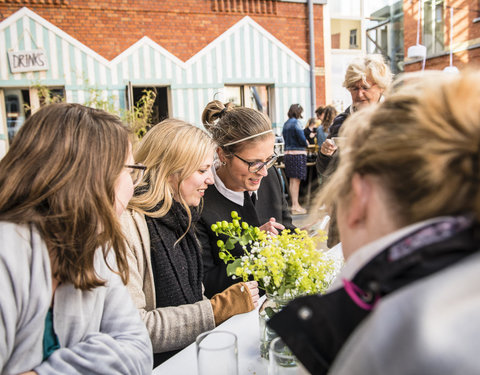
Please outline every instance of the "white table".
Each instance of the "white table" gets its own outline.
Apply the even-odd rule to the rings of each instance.
[[[236,334],[238,339],[238,362],[240,375],[267,375],[268,371],[268,361],[260,357],[259,323],[258,308],[250,312],[234,316],[214,329],[219,330],[228,331]],[[198,375],[195,343],[193,343],[153,370],[153,375]],[[259,302],[259,307],[263,302],[265,297],[262,297]]]
[[[250,312],[234,316],[214,329],[219,330],[228,331],[236,334],[238,339],[238,362],[240,375],[268,375],[268,361],[260,357],[260,341],[258,308]],[[193,343],[154,369],[152,375],[198,375],[195,343]],[[340,243],[328,252],[335,260],[335,267],[338,271],[342,265],[343,259],[341,244]],[[265,301],[265,295],[259,301],[259,307]]]

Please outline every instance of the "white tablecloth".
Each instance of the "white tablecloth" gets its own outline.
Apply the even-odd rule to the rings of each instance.
[[[258,309],[251,312],[234,316],[214,329],[232,332],[236,334],[238,339],[238,353],[239,375],[267,375],[268,371],[268,361],[260,357],[259,324]],[[193,343],[153,370],[153,375],[197,375],[197,365],[195,343]],[[262,297],[259,304],[263,303],[264,297]]]
[[[268,375],[268,361],[260,357],[259,325],[258,308],[250,312],[234,316],[214,329],[232,332],[236,334],[238,339],[238,353],[239,375]],[[153,370],[153,375],[198,375],[195,343],[193,343]],[[341,243],[333,248],[327,253],[335,259],[337,273],[342,264],[343,258]],[[259,300],[259,307],[264,302],[265,296]]]

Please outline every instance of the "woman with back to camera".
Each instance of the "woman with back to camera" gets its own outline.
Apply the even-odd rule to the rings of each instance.
[[[135,151],[135,159],[147,167],[145,182],[140,185],[127,210],[122,217],[122,223],[128,244],[128,257],[131,277],[128,287],[150,334],[153,346],[155,367],[181,349],[192,343],[198,334],[212,329],[233,315],[251,311],[258,301],[257,282],[239,283],[208,299],[203,294],[203,269],[200,245],[194,230],[200,215],[202,198],[208,186],[213,183],[212,171],[215,143],[204,130],[179,120],[167,119],[151,129],[144,137]]]
[[[282,132],[285,143],[284,161],[285,165],[285,173],[289,181],[289,189],[292,206],[291,206],[292,214],[304,214],[308,211],[300,206],[299,199],[300,181],[306,179],[307,175],[307,153],[306,149],[308,145],[307,141],[301,127],[299,119],[302,118],[303,107],[297,103],[290,106],[288,113],[288,119],[284,124]]]
[[[151,372],[152,364],[151,344],[146,329],[135,308],[124,284],[128,279],[128,267],[123,236],[117,216],[121,214],[133,193],[134,185],[140,181],[143,167],[134,165],[128,131],[119,118],[102,111],[75,104],[61,103],[43,107],[26,121],[15,138],[8,152],[0,162],[0,282],[2,286],[0,306],[0,374],[146,374]]]
[[[275,235],[285,228],[294,229],[284,197],[280,177],[275,168],[271,168],[275,162],[274,143],[275,139],[270,120],[265,114],[251,108],[227,106],[216,100],[207,105],[202,115],[202,120],[205,127],[219,146],[217,150],[218,164],[213,167],[214,184],[205,193],[204,206],[197,228],[203,251],[205,295],[210,296],[239,281],[230,279],[227,275],[225,263],[219,258],[217,242],[219,238],[226,240],[223,236],[217,237],[210,226],[218,221],[231,220],[231,211],[237,211],[242,220]],[[237,244],[232,253],[235,257],[244,254],[241,246]]]
[[[407,75],[402,84],[380,104],[354,115],[346,121],[340,134],[347,137],[338,167],[320,194],[319,203],[336,203],[339,230],[346,262],[329,293],[297,300],[272,319],[273,326],[312,373],[325,373],[340,349],[358,325],[364,322],[336,362],[333,374],[473,374],[478,372],[478,352],[475,345],[480,329],[477,317],[480,300],[478,293],[480,258],[480,193],[478,187],[480,179],[480,74],[475,72],[452,75],[439,72],[425,75]],[[304,311],[299,320],[298,311]]]

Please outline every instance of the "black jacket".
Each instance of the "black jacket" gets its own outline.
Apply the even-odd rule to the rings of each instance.
[[[323,155],[319,150],[317,158],[316,166],[318,174],[327,177],[334,171],[338,163],[337,153],[335,153],[331,156]],[[344,122],[348,117],[351,113],[351,107],[348,107],[344,112],[336,116],[332,124],[329,129],[329,134],[326,139],[329,139],[338,136],[340,129]]]
[[[268,176],[264,177],[258,191],[258,199],[255,205],[255,211],[250,210],[231,201],[220,194],[214,185],[210,186],[205,192],[204,205],[199,222],[196,227],[197,235],[201,244],[204,269],[204,280],[205,294],[209,299],[215,294],[221,292],[232,284],[241,280],[233,280],[227,276],[226,265],[218,256],[219,249],[216,243],[220,239],[226,241],[226,236],[217,236],[211,229],[212,224],[222,220],[231,221],[231,211],[237,211],[242,220],[253,226],[260,226],[267,222],[272,217],[289,229],[294,229],[288,207],[284,197],[279,175],[274,167],[268,170]],[[243,254],[242,248],[238,244],[231,252],[235,257]]]
[[[359,306],[343,288],[322,296],[317,295],[299,298],[287,305],[284,309],[269,320],[268,325],[276,331],[299,359],[312,374],[326,374],[329,368],[339,351],[353,331],[368,316],[369,311]],[[441,238],[436,242],[423,244],[421,236],[414,237],[410,234],[381,252],[362,268],[351,281],[366,294],[359,299],[373,307],[378,299],[422,278],[441,270],[479,251],[478,227],[469,225],[447,238]],[[442,235],[446,233],[441,225],[427,227]],[[405,244],[419,244],[418,248],[409,253],[405,249]],[[425,228],[420,228],[415,235]]]

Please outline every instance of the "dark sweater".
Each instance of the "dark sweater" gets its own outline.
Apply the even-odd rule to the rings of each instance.
[[[461,217],[453,219],[449,218],[437,223],[424,226],[402,238],[381,251],[359,270],[352,280],[353,284],[359,289],[355,291],[358,300],[373,308],[380,299],[393,292],[432,274],[438,272],[479,251],[478,246],[479,229],[477,223],[473,226]],[[318,295],[299,298],[293,301],[268,321],[268,325],[275,330],[306,368],[313,374],[326,374],[333,361],[348,338],[356,328],[372,311],[358,305],[344,287],[322,296]],[[308,317],[305,312],[309,312]]]
[[[201,244],[204,269],[204,280],[205,294],[209,299],[215,294],[221,292],[232,284],[241,280],[233,280],[227,276],[226,265],[218,256],[219,250],[216,243],[220,239],[226,241],[226,236],[217,237],[211,229],[212,224],[222,220],[231,221],[231,211],[237,211],[242,220],[251,225],[260,226],[267,222],[272,217],[289,229],[294,229],[287,204],[284,198],[279,175],[274,167],[268,170],[268,176],[264,177],[258,191],[258,199],[255,205],[255,211],[246,208],[231,201],[220,194],[214,185],[210,186],[205,192],[203,209],[200,220],[196,225],[197,234]],[[231,252],[235,257],[243,254],[242,248],[238,244]]]
[[[185,234],[188,226],[188,218],[185,210],[181,204],[174,201],[171,208],[167,214],[160,218],[145,216],[151,243],[151,258],[157,308],[195,303],[203,299],[202,290],[202,282],[203,270],[199,243],[192,228]],[[177,353],[179,350],[160,353],[154,353],[154,367],[159,365]],[[198,220],[199,214],[194,207],[191,211],[193,223]],[[183,234],[184,236],[181,240],[177,241]]]
[[[338,156],[336,152],[331,156],[325,155],[319,151],[317,157],[316,166],[318,174],[324,177],[330,176],[335,170],[338,164]],[[348,107],[345,111],[337,116],[334,120],[332,124],[329,129],[329,134],[326,139],[330,139],[338,136],[340,129],[344,122],[348,117],[351,113],[351,107]],[[318,147],[321,147],[320,143]]]

